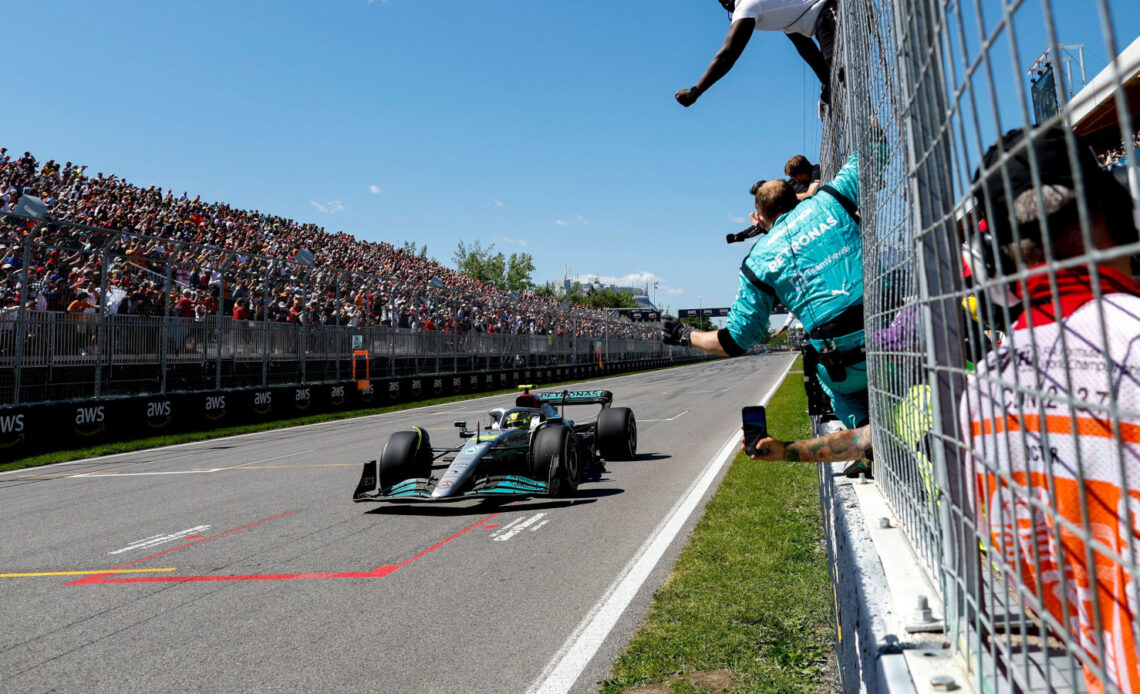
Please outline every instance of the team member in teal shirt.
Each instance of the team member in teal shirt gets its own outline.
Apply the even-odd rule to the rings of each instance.
[[[813,196],[800,202],[786,180],[769,180],[756,191],[756,223],[769,231],[756,242],[740,268],[740,286],[724,328],[718,331],[695,331],[674,318],[666,318],[662,325],[667,344],[686,344],[720,356],[738,356],[768,336],[769,317],[776,302],[782,303],[802,321],[812,347],[819,352],[818,373],[821,385],[830,398],[838,419],[851,429],[868,423],[867,382],[863,322],[863,275],[860,229],[856,204],[859,194],[859,156],[853,153],[834,179]]]

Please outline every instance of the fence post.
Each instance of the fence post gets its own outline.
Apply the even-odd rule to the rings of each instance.
[[[237,253],[233,253],[223,264],[219,274],[218,295],[218,308],[216,316],[216,328],[215,389],[220,390],[222,386],[222,380],[221,376],[222,368],[223,326],[222,318],[225,304],[226,274]]]
[[[168,258],[166,266],[163,291],[165,297],[159,349],[160,367],[160,392],[164,394],[167,392],[167,373],[168,353],[170,341],[170,296],[173,280],[173,266]]]
[[[271,298],[270,293],[269,275],[272,271],[272,263],[269,263],[263,273],[263,314],[261,323],[262,333],[262,387],[268,386],[268,380],[269,360],[271,345],[271,334],[269,326],[269,303]]]
[[[979,597],[979,578],[966,523],[954,523],[952,508],[970,509],[956,442],[964,439],[958,430],[957,409],[965,386],[957,374],[965,370],[955,293],[959,291],[960,255],[957,249],[957,231],[952,222],[953,194],[952,144],[939,124],[948,111],[948,100],[942,75],[942,52],[931,7],[925,1],[916,3],[894,0],[894,16],[911,20],[899,33],[901,84],[908,153],[907,172],[915,228],[918,236],[915,242],[919,295],[924,329],[926,374],[932,393],[933,421],[938,443],[931,448],[936,484],[948,493],[950,503],[939,504],[939,521],[943,539],[941,577],[947,624],[954,638],[962,634],[962,618],[969,620],[975,609],[968,596]],[[924,70],[922,60],[930,61]]]
[[[341,283],[342,271],[337,271],[336,277],[334,298],[335,316],[335,326],[333,355],[335,362],[335,377],[337,381],[341,381],[341,346],[343,342],[341,327],[341,319],[343,308],[341,297]]]
[[[307,375],[306,364],[306,356],[307,358],[306,344],[307,338],[306,333],[307,323],[305,319],[305,311],[308,299],[307,296],[306,286],[303,282],[301,285],[301,300],[302,310],[298,317],[297,328],[294,333],[298,336],[298,355],[301,374],[300,382],[305,384]]]
[[[97,399],[102,393],[102,366],[105,344],[105,332],[108,319],[107,305],[108,263],[110,254],[109,247],[119,235],[117,231],[101,250],[101,262],[99,303],[96,310],[96,328],[95,361],[94,390],[93,394]]]
[[[29,291],[28,272],[31,259],[32,240],[44,229],[44,222],[40,222],[28,233],[24,240],[24,253],[23,280],[21,284],[19,297],[20,297],[15,328],[15,346],[13,404],[18,404],[20,400],[21,386],[22,363],[27,339],[27,311],[26,307]]]

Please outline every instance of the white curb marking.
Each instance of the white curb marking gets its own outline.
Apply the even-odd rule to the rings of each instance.
[[[571,689],[683,526],[726,463],[733,459],[740,444],[740,433],[734,431],[727,442],[710,462],[701,476],[677,503],[666,518],[631,560],[559,650],[532,686],[527,690],[527,694],[563,694]],[[783,383],[795,360],[793,358],[760,403],[766,404],[778,387]]]
[[[135,542],[121,549],[109,552],[109,556],[135,550],[143,549],[170,542],[182,539],[189,535],[196,535],[201,534],[211,527],[208,525],[202,525],[174,533],[157,535],[141,540]]]

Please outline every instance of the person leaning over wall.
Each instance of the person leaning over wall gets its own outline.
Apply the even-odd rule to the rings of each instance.
[[[784,170],[790,184],[801,201],[815,194],[821,185],[821,175],[819,165],[812,165],[804,155],[795,155],[786,162]]]
[[[693,87],[676,91],[675,98],[682,106],[689,107],[715,83],[729,72],[746,47],[754,31],[781,31],[786,34],[821,82],[821,101],[830,104],[830,74],[833,56],[837,17],[835,0],[718,0],[730,15],[731,24],[722,46],[705,72]],[[819,45],[812,41],[813,36],[818,40]]]
[[[1138,241],[1128,193],[1100,169],[1091,150],[1061,128],[1012,130],[986,152],[974,179],[974,201],[1002,253],[998,276],[1028,270],[1028,279],[1014,283],[1024,308],[1005,340],[969,377],[958,415],[968,448],[963,460],[973,488],[979,531],[1008,583],[1022,581],[1027,587],[1017,592],[1028,609],[1040,616],[1049,615],[1052,628],[1066,632],[1096,667],[1083,668],[1089,692],[1107,691],[1098,669],[1121,691],[1140,692],[1137,576],[1132,576],[1140,543],[1140,286],[1130,275],[1129,253],[1107,253]],[[1084,187],[1088,228],[1083,228],[1077,192]],[[1032,153],[1040,186],[1033,185]],[[1071,164],[1069,144],[1074,145],[1076,168]],[[1090,253],[1086,263],[1071,264]]]
[[[770,314],[776,302],[782,303],[802,321],[812,347],[820,354],[817,374],[839,420],[849,429],[868,424],[867,381],[864,341],[862,247],[856,202],[859,198],[859,155],[854,152],[833,180],[812,198],[800,202],[786,180],[768,180],[757,190],[755,221],[768,232],[760,237],[740,267],[739,288],[724,329],[717,331],[696,331],[672,317],[666,317],[661,324],[664,343],[691,346],[719,356],[742,356],[748,348],[768,338]]]

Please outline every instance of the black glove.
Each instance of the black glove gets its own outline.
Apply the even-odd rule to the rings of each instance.
[[[690,334],[694,329],[682,323],[680,319],[670,316],[665,316],[661,323],[664,344],[672,345],[689,346],[690,342]]]

